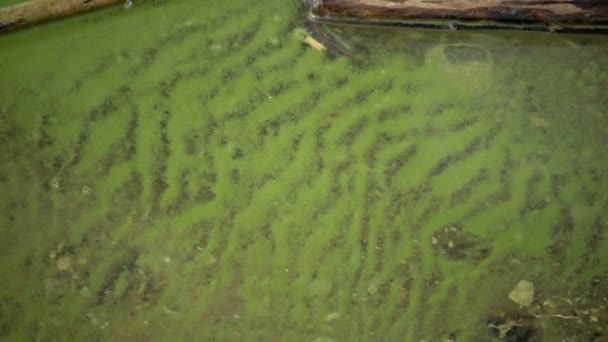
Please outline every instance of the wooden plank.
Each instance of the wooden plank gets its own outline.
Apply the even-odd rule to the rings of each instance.
[[[474,27],[484,21],[483,27],[494,24],[498,27],[504,27],[536,29],[544,29],[554,31],[574,31],[581,30],[592,31],[596,30],[603,31],[608,30],[608,0],[312,0],[312,13],[316,18],[338,21],[385,23],[423,24],[433,21],[454,21],[457,25]]]
[[[0,9],[0,33],[19,29],[28,26],[51,20],[69,16],[107,6],[119,3],[123,3],[126,0],[33,0],[28,2]]]

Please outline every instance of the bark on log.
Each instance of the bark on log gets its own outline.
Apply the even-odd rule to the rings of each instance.
[[[416,26],[417,23],[424,26],[432,21],[453,21],[464,27],[479,25],[492,27],[492,23],[498,28],[512,28],[535,29],[557,31],[595,31],[608,32],[608,0],[431,0],[312,0],[312,13],[314,17],[334,21],[384,23],[389,23],[397,25],[401,22],[408,26]]]
[[[16,30],[24,27],[55,19],[69,16],[107,6],[123,2],[125,0],[33,0],[28,2],[0,9],[0,33]]]

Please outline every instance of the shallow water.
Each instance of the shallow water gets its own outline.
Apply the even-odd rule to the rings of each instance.
[[[187,1],[158,1],[136,1],[128,12],[122,6],[0,37],[0,263],[4,281],[0,291],[0,337],[8,340],[73,341],[275,340],[313,341],[392,340],[398,341],[603,340],[608,332],[608,243],[605,236],[608,223],[608,100],[607,37],[502,32],[488,33],[332,28],[351,52],[349,57],[318,51],[300,41],[305,15],[290,1]],[[519,306],[506,296],[522,278],[533,283],[536,291],[531,306]]]

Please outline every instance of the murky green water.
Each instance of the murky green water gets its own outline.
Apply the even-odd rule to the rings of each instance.
[[[0,37],[0,259],[3,282],[0,291],[0,338],[10,341],[193,341],[228,340],[301,341],[559,341],[600,341],[608,338],[608,240],[608,160],[604,154],[608,145],[608,37],[564,36],[541,34],[335,29],[353,56],[333,58],[302,43],[299,32],[305,17],[291,1],[158,1],[137,2],[129,12],[120,7]],[[533,282],[536,291],[531,306],[519,306],[506,296],[521,279]]]
[[[0,8],[2,8],[17,4],[24,3],[27,1],[25,0],[0,0]]]

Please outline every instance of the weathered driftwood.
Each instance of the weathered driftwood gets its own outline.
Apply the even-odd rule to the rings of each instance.
[[[79,13],[123,2],[125,0],[33,0],[28,2],[0,9],[0,33],[13,30],[54,19],[70,16]]]
[[[441,22],[452,21],[449,26],[462,27],[485,27],[535,29],[557,31],[608,31],[608,0],[432,0],[312,0],[312,14],[318,18],[336,21],[401,24],[408,26],[433,26],[433,23],[442,26]]]

